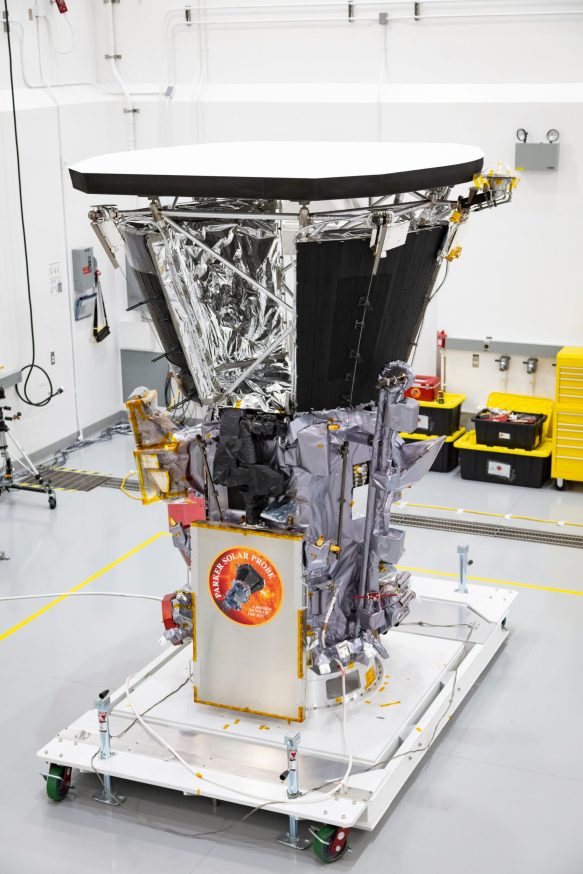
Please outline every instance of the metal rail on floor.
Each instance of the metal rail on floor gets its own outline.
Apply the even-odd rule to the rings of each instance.
[[[391,513],[391,519],[395,524],[407,527],[413,527],[505,539],[539,543],[549,545],[583,549],[583,536],[575,534],[560,533],[519,527],[508,525],[486,523],[409,513]]]

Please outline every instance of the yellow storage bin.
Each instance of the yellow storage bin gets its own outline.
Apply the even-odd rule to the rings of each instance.
[[[493,447],[477,443],[476,438],[476,432],[472,430],[468,432],[456,441],[457,448],[462,449],[470,449],[485,453],[506,454],[514,456],[519,455],[527,457],[545,458],[550,457],[552,453],[553,443],[551,439],[547,439],[542,442],[540,446],[533,450],[513,449],[501,446],[497,446]]]
[[[462,394],[450,393],[445,392],[443,395],[443,403],[436,401],[419,401],[420,406],[424,407],[440,409],[452,409],[460,406],[466,398],[466,395]]]

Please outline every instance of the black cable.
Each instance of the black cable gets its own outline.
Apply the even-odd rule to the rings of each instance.
[[[381,255],[381,242],[380,236],[381,232],[381,228],[379,227],[373,264],[365,298],[364,300],[362,317],[360,321],[360,327],[357,345],[355,352],[350,394],[347,405],[352,406],[354,392],[358,365],[360,356],[360,349],[367,318],[371,291],[376,277]],[[384,243],[385,230],[382,239]]]
[[[447,278],[450,262],[446,260],[444,274],[442,279],[438,286],[427,299],[425,307],[434,299],[443,286]],[[409,365],[412,366],[414,362],[425,318],[425,312],[424,314],[416,338],[413,344],[413,353]]]
[[[447,278],[450,262],[446,260],[445,271],[443,277],[440,283],[437,288],[433,292],[428,299],[428,303],[432,301],[443,286]]]
[[[7,0],[4,0],[5,24],[7,39],[11,98],[17,173],[18,190],[24,254],[27,291],[29,311],[32,352],[32,358],[31,363],[21,368],[21,372],[28,371],[21,392],[17,384],[15,388],[18,398],[23,402],[31,406],[40,407],[46,406],[57,395],[63,393],[61,387],[54,393],[51,379],[47,371],[36,363],[36,346],[30,276],[27,238],[24,212],[19,144],[16,109],[13,70],[13,62],[9,13]],[[33,370],[41,371],[48,383],[48,394],[40,401],[36,402],[31,400],[28,394],[28,383]]]
[[[215,829],[198,832],[189,832],[176,829],[155,823],[143,814],[138,811],[132,811],[132,815],[145,823],[147,827],[180,837],[189,838],[202,838],[228,832],[234,827],[243,823],[260,810],[274,802],[270,801],[256,806],[239,818],[224,826]],[[239,846],[242,843],[239,837],[237,840]],[[258,843],[254,842],[250,845],[256,847]]]
[[[151,711],[155,707],[167,700],[183,688],[186,684],[190,682],[190,678],[188,676],[179,686],[158,700],[139,715],[143,717]],[[137,715],[129,724],[129,725],[116,735],[111,735],[111,739],[116,739],[120,738],[125,734],[139,721]]]
[[[168,407],[170,403],[169,391],[171,387],[171,377],[169,372],[166,376],[164,388],[164,396],[165,406]]]
[[[48,460],[39,465],[39,470],[43,473],[50,471],[52,468],[65,465],[70,455],[74,452],[91,446],[101,442],[110,441],[115,435],[130,436],[132,432],[131,426],[125,422],[120,422],[112,426],[106,427],[96,438],[78,439],[64,448],[59,450]],[[26,480],[30,474],[25,471],[16,478],[16,481]]]
[[[109,441],[116,435],[128,436],[132,434],[131,426],[125,422],[120,422],[112,426],[107,427],[94,438],[88,438],[81,440],[77,440],[62,449],[58,450],[52,458],[41,465],[43,469],[65,464],[72,453],[100,442]]]
[[[177,687],[160,699],[155,702],[140,715],[143,716],[175,694],[189,682],[189,677]],[[102,776],[97,770],[94,763],[95,758],[101,752],[100,747],[99,746],[91,758],[90,763],[92,770],[99,780],[103,788],[105,789],[105,785]],[[137,717],[117,735],[111,735],[111,740],[120,738],[126,733],[139,721]]]

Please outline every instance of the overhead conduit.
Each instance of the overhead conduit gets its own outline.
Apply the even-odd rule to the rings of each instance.
[[[105,57],[109,62],[110,69],[122,93],[124,100],[124,112],[127,117],[128,135],[128,150],[135,150],[135,122],[134,117],[136,111],[129,91],[118,69],[117,64],[118,53],[116,47],[114,19],[113,0],[104,0],[108,32],[107,49]]]

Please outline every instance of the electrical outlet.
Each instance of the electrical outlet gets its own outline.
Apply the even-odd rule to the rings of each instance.
[[[49,263],[49,286],[51,295],[61,293],[63,290],[61,267],[61,263],[58,261]]]
[[[53,350],[50,354],[50,363],[51,365],[55,365],[56,359],[55,353]]]

